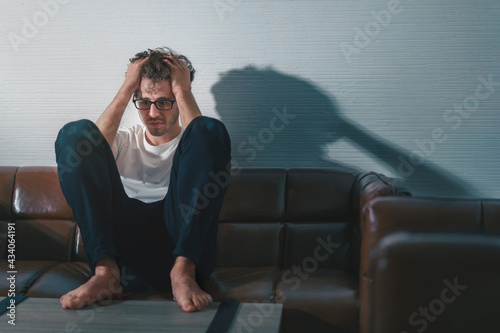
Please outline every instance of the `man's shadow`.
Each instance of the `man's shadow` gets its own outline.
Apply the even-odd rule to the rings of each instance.
[[[341,139],[347,139],[365,153],[383,164],[399,176],[402,185],[418,196],[474,197],[478,195],[476,190],[449,172],[429,162],[425,157],[421,158],[380,137],[345,117],[339,109],[334,100],[311,83],[305,80],[278,72],[271,68],[259,69],[252,66],[248,66],[242,69],[235,69],[224,73],[212,89],[216,102],[216,108],[231,136],[233,166],[249,168],[328,168],[356,172],[372,170],[361,170],[345,161],[333,160],[325,156],[325,146]],[[330,151],[328,156],[335,156],[336,151]]]

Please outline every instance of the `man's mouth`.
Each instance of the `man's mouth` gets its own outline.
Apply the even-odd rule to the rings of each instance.
[[[160,126],[164,124],[164,122],[160,121],[148,121],[148,124],[154,127]]]

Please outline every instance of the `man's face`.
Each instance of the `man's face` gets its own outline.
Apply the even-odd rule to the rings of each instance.
[[[138,110],[141,119],[148,131],[152,136],[159,137],[166,135],[171,129],[176,129],[180,126],[178,122],[179,116],[178,104],[175,101],[171,110],[158,110],[155,104],[151,104],[149,110]],[[171,88],[171,83],[168,81],[162,81],[153,85],[150,79],[146,78],[142,78],[140,86],[140,94],[137,98],[145,99],[153,102],[158,100],[165,99],[174,100],[175,98]]]

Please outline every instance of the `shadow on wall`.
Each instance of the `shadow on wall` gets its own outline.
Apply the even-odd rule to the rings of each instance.
[[[376,159],[394,171],[402,180],[402,185],[411,190],[414,195],[423,196],[477,197],[477,191],[457,177],[427,161],[417,165],[410,162],[409,152],[376,135],[345,117],[340,111],[334,100],[321,91],[310,82],[278,72],[270,68],[258,69],[252,66],[236,69],[224,73],[212,89],[216,102],[216,108],[231,135],[233,167],[256,168],[260,167],[293,168],[330,168],[338,170],[355,172],[366,171],[340,161],[325,158],[324,146],[342,138],[348,139],[368,155]],[[330,152],[330,157],[336,153]]]

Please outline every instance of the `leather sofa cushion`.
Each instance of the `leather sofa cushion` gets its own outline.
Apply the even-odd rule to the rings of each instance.
[[[250,268],[244,267],[221,267],[215,269],[210,278],[202,287],[213,296],[214,301],[220,301],[228,299],[233,299],[242,302],[270,302],[274,300],[274,283],[280,271],[274,267],[254,267]]]
[[[3,165],[0,169],[0,219],[10,220],[12,216],[11,214],[12,204],[12,196],[14,185],[16,172],[18,168],[16,167],[5,167]]]
[[[487,233],[496,234],[500,234],[500,200],[483,200],[483,217],[484,221],[485,229]]]
[[[351,191],[355,178],[354,174],[346,172],[323,170],[292,169],[288,171],[287,180],[287,211],[286,222],[308,221],[321,222],[341,221],[343,222],[352,220],[352,208]]]
[[[17,220],[15,225],[16,229],[16,260],[43,260],[66,261],[71,260],[71,255],[74,250],[74,237],[76,226],[75,221],[63,220],[41,220],[35,219],[33,220]]]
[[[37,279],[50,269],[58,264],[58,262],[52,261],[24,261],[16,260],[15,265],[16,275],[16,294],[25,294]],[[6,271],[10,271],[7,260],[0,260],[0,295],[4,296],[8,296],[9,284],[7,279],[10,275]]]
[[[234,171],[222,205],[219,222],[250,222],[254,221],[265,222],[272,222],[283,221],[285,205],[284,199],[286,176],[286,170],[278,169],[247,169],[243,170]]]
[[[296,265],[307,268],[327,268],[349,270],[349,263],[348,252],[351,240],[352,226],[346,222],[342,223],[339,222],[335,223],[290,223],[285,226],[285,231],[284,268],[289,268]]]
[[[82,262],[67,262],[63,263],[60,263],[50,268],[41,275],[32,286],[27,294],[28,297],[46,297],[57,298],[78,287],[90,279],[91,275],[87,264]]]
[[[282,327],[282,331],[305,332],[358,332],[358,285],[355,278],[352,274],[340,270],[318,269],[302,280],[290,270],[285,270],[277,285],[276,292],[276,302],[284,304],[282,323],[287,326]]]
[[[362,223],[363,237],[361,252],[363,274],[367,273],[371,250],[387,234],[401,230],[414,230],[424,232],[448,232],[452,231],[475,232],[481,231],[483,227],[482,223],[481,204],[480,200],[437,200],[416,198],[394,197],[381,197],[370,202],[364,207]]]
[[[373,287],[374,293],[370,303],[371,314],[369,323],[370,333],[407,332],[424,331],[428,333],[457,332],[498,332],[500,328],[498,313],[500,306],[500,288],[497,283],[500,279],[500,243],[497,237],[478,234],[429,234],[398,232],[385,237],[379,245],[374,266],[375,273]]]
[[[218,227],[218,233],[216,251],[216,267],[249,267],[272,266],[278,266],[281,261],[280,259],[283,240],[283,225],[278,223],[220,223]]]
[[[173,301],[173,296],[171,292],[133,292],[131,293],[123,294],[122,300],[150,300]]]
[[[374,278],[374,250],[382,239],[391,233],[401,231],[421,232],[446,234],[451,232],[456,233],[461,233],[468,236],[485,233],[491,234],[500,232],[499,207],[500,201],[496,200],[454,199],[455,200],[418,198],[392,197],[380,197],[367,204],[364,208],[362,216],[362,229],[363,239],[361,247],[361,272],[360,283],[361,305],[360,314],[362,319],[372,317],[369,304],[373,298]],[[368,320],[361,320],[362,332],[367,332],[370,326]],[[414,252],[411,257],[418,256]],[[429,274],[429,270],[424,273]]]
[[[0,260],[5,259],[7,259],[8,241],[7,242],[8,234],[8,225],[9,221],[4,221],[0,220]]]
[[[18,170],[15,182],[13,200],[13,210],[14,214],[17,218],[50,219],[74,219],[72,212],[63,195],[59,185],[57,174],[57,169],[53,167],[23,167]]]

